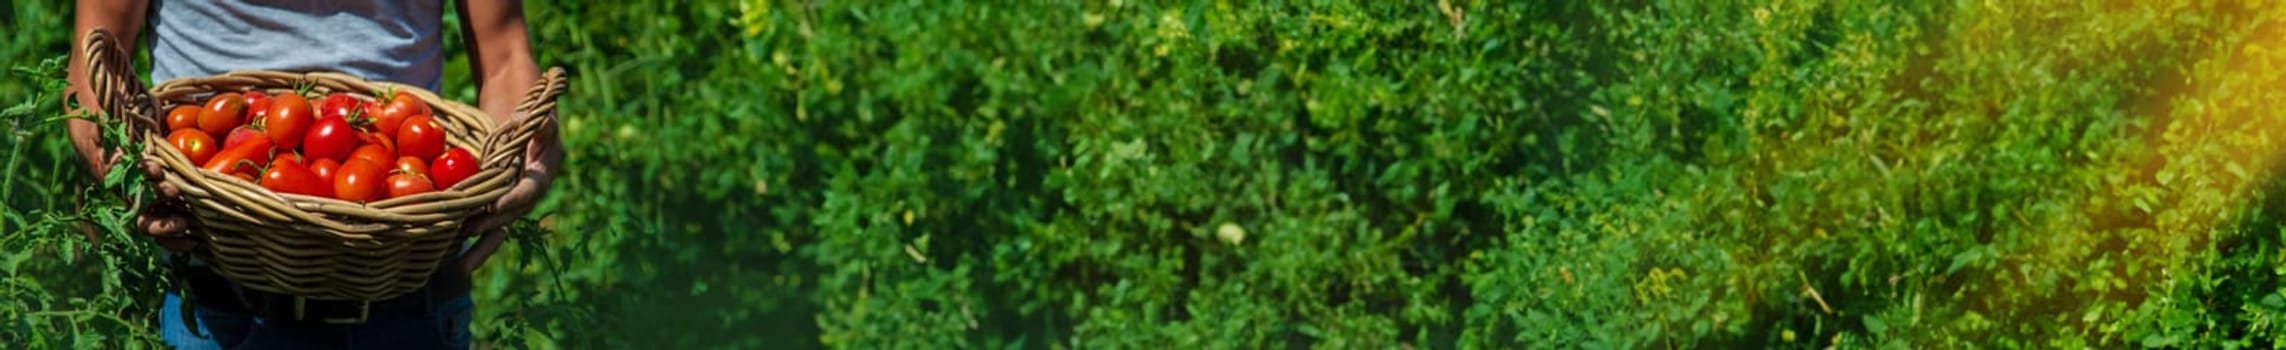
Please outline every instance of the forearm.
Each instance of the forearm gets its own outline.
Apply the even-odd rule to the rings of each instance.
[[[138,48],[138,37],[143,25],[147,1],[137,0],[116,0],[106,1],[84,0],[77,2],[72,47],[67,68],[67,80],[70,84],[69,88],[80,108],[70,112],[101,113],[101,107],[89,84],[90,68],[87,64],[83,44],[87,35],[97,28],[109,30],[119,41],[122,51],[131,52]],[[66,122],[73,145],[89,166],[91,171],[100,172],[94,165],[104,159],[102,147],[98,142],[100,133],[97,125],[90,121],[74,119]]]
[[[469,44],[471,70],[479,87],[479,107],[502,123],[508,122],[526,92],[539,74],[531,55],[527,28],[520,1],[510,0],[468,0],[459,2],[464,18],[463,36]]]
[[[505,127],[516,121],[515,111],[539,75],[532,57],[521,1],[511,0],[464,0],[458,2],[463,16],[463,34],[469,50],[471,69],[479,86],[479,107]],[[552,176],[550,172],[564,158],[552,127],[544,127],[534,137],[528,160],[520,174],[524,179],[493,206],[498,211],[476,221],[473,226],[482,233],[483,239],[469,249],[467,258],[461,263],[464,271],[473,270],[487,259],[506,238],[505,231],[495,229],[529,212],[533,201],[544,192]]]
[[[527,55],[526,57],[504,59],[504,66],[485,73],[479,88],[480,107],[502,125],[510,121],[517,107],[522,101],[527,91],[537,78],[537,70]]]

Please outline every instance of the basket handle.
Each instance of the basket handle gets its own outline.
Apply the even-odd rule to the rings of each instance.
[[[546,71],[529,90],[516,109],[523,117],[502,126],[486,139],[483,166],[488,169],[503,169],[520,173],[528,146],[537,133],[550,124],[555,123],[558,116],[557,99],[568,90],[568,81],[565,71],[558,66]]]
[[[157,109],[140,75],[133,73],[132,56],[127,54],[115,35],[105,28],[97,28],[87,33],[81,48],[88,65],[88,90],[93,92],[102,112],[102,122],[110,122],[111,118],[118,117],[126,123],[134,135],[120,142],[131,143],[140,140],[143,132],[152,132],[159,125],[152,112]],[[68,99],[80,90],[65,94]]]

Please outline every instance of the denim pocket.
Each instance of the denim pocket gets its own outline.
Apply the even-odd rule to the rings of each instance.
[[[470,329],[470,321],[472,317],[473,305],[470,298],[463,297],[441,305],[437,311],[438,315],[443,316],[437,318],[445,343],[444,349],[469,349],[472,344],[472,335]]]

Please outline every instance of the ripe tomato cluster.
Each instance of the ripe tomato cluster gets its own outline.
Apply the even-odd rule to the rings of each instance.
[[[448,189],[476,173],[479,167],[471,151],[447,145],[445,131],[427,104],[402,90],[371,102],[338,92],[314,100],[299,93],[283,93],[273,96],[255,90],[243,93],[221,93],[210,97],[205,104],[177,106],[167,114],[168,142],[204,169],[248,180],[272,191],[340,199],[355,202],[368,202]],[[224,136],[218,144],[215,135]]]

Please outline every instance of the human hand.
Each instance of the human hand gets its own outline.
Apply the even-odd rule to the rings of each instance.
[[[198,245],[198,241],[187,235],[189,221],[172,205],[147,205],[138,213],[137,224],[146,234],[151,236],[166,249],[170,251],[185,252],[192,250]],[[174,184],[161,181],[154,181],[160,203],[173,202],[180,198],[180,190]],[[139,165],[150,179],[160,179],[165,176],[163,167],[158,161],[146,159]]]
[[[486,261],[507,237],[502,228],[529,213],[548,192],[554,176],[564,157],[555,119],[542,121],[526,148],[524,162],[515,184],[484,213],[470,219],[465,232],[483,233],[483,239],[469,250],[461,263],[463,272],[472,272]],[[529,115],[518,113],[511,121],[501,125],[516,125]]]

